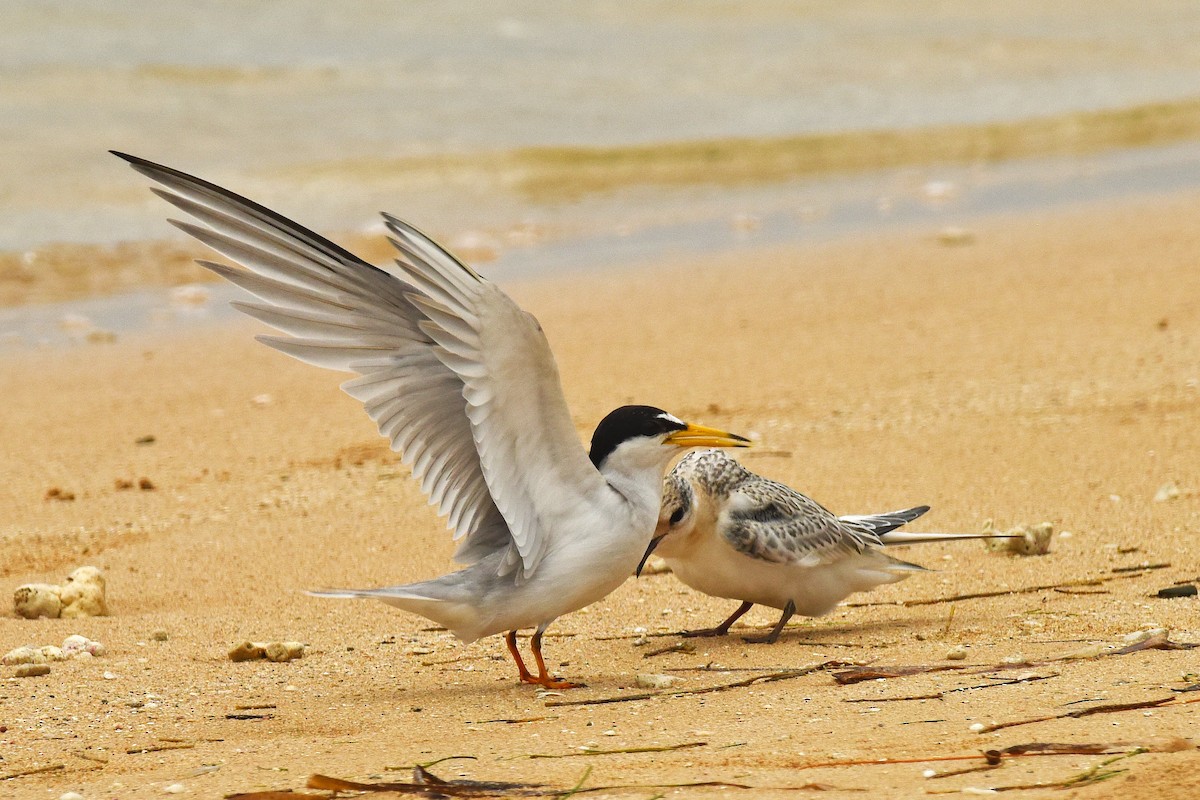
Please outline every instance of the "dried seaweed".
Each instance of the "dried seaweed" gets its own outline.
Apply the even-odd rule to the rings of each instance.
[[[144,747],[127,749],[126,754],[134,755],[183,749],[194,749],[196,745],[191,743],[169,743],[171,744],[153,745]]]
[[[846,685],[883,678],[889,678],[943,671],[954,671],[966,669],[968,665],[905,665],[890,667],[861,667],[833,674],[834,679],[838,684]]]
[[[1046,675],[1034,675],[1012,679],[998,680],[991,683],[952,688],[929,694],[893,697],[844,699],[843,702],[852,703],[877,703],[932,699],[944,699],[945,695],[953,693],[991,688],[1033,682],[1058,677],[1060,673],[1054,673]]]
[[[27,776],[57,771],[65,769],[65,764],[57,764],[40,767],[21,770],[0,774],[0,781],[5,781]]]
[[[530,754],[521,757],[532,759],[555,759],[603,755],[626,754],[653,753],[668,752],[707,746],[708,742],[697,741],[681,743],[676,745],[654,746],[648,746],[612,749],[602,749],[591,747],[581,747],[578,751],[558,754]]]
[[[368,783],[351,781],[318,774],[311,775],[306,782],[306,788],[338,792],[348,791],[365,792],[391,792],[417,794],[433,797],[486,797],[498,794],[535,797],[544,796],[550,793],[542,790],[543,784],[471,781],[444,781],[419,768],[414,773],[414,782],[385,781]]]
[[[1060,714],[994,724],[980,729],[981,734],[1002,729],[1051,720],[1073,718],[1079,718],[1104,713],[1113,713],[1157,707],[1176,700],[1176,696],[1169,696],[1147,701],[1099,705]]]
[[[871,601],[842,604],[847,608],[868,607],[885,605],[907,607],[913,607],[976,599],[1033,593],[1044,591],[1057,591],[1081,587],[1100,586],[1111,580],[1136,577],[1153,570],[1168,568],[1172,565],[1168,563],[1157,563],[1124,567],[1112,568],[1110,577],[1084,579],[1012,589],[969,593],[936,598],[894,601]]]
[[[547,701],[545,705],[551,707],[610,704],[646,700],[665,695],[674,696],[700,695],[747,687],[761,683],[767,683],[793,679],[832,667],[845,665],[840,661],[827,661],[797,669],[756,676],[732,683],[687,689],[671,689],[610,697],[576,700]]]

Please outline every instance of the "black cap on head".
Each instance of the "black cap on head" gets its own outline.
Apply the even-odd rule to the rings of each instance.
[[[621,407],[609,413],[597,426],[593,434],[589,455],[592,462],[597,468],[622,442],[638,437],[653,437],[686,429],[687,425],[664,410],[652,406],[630,405]]]

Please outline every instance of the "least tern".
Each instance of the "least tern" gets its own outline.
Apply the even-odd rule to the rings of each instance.
[[[259,302],[234,302],[234,307],[288,335],[258,337],[259,341],[305,362],[359,374],[341,387],[363,405],[447,521],[459,543],[454,558],[468,567],[437,579],[401,586],[311,592],[326,597],[374,598],[432,620],[465,642],[504,632],[522,682],[563,689],[576,685],[550,677],[541,652],[542,634],[557,617],[595,602],[614,590],[634,571],[656,525],[667,464],[682,448],[749,445],[742,436],[687,423],[656,407],[627,405],[610,413],[596,426],[589,453],[580,444],[563,395],[554,358],[539,323],[499,289],[405,221],[383,215],[399,255],[394,267],[374,267],[319,235],[250,200],[188,174],[132,156],[114,153],[160,186],[152,191],[202,224],[171,222],[243,268],[207,261],[197,262],[257,297]],[[531,645],[538,673],[528,671],[515,644],[517,629],[535,627]]]
[[[719,450],[692,452],[682,459],[664,481],[664,494],[658,525],[637,572],[652,552],[657,552],[685,584],[708,595],[743,601],[740,607],[716,628],[685,632],[685,637],[726,635],[731,625],[757,603],[782,610],[782,616],[768,635],[744,638],[749,642],[774,643],[793,613],[816,617],[827,613],[848,595],[900,580],[924,568],[882,553],[883,546],[973,538],[988,538],[994,534],[906,533],[895,530],[930,510],[927,505],[876,515],[835,516],[814,500],[778,482],[757,475]]]

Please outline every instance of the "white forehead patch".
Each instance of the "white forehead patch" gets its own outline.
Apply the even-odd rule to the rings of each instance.
[[[663,413],[659,415],[659,418],[669,422],[677,424],[681,426],[687,426],[684,422],[673,415],[664,411]]]

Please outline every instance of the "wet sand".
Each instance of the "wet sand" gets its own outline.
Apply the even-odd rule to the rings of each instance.
[[[630,581],[603,602],[558,621],[546,643],[552,666],[589,687],[548,699],[519,684],[499,638],[462,647],[416,618],[377,604],[310,599],[304,587],[396,584],[450,570],[450,538],[355,401],[337,391],[338,375],[296,363],[253,342],[248,322],[162,339],[123,335],[115,343],[8,355],[0,379],[4,400],[0,594],[95,563],[108,573],[111,616],[77,621],[0,618],[0,648],[57,643],[76,632],[104,642],[108,656],[56,665],[48,677],[0,680],[0,778],[41,767],[54,769],[0,781],[4,797],[158,797],[178,782],[189,797],[301,787],[312,772],[359,780],[407,780],[405,765],[467,755],[431,768],[444,779],[537,781],[567,790],[588,773],[584,787],[719,781],[759,788],[615,789],[599,796],[798,797],[782,787],[822,785],[822,797],[910,797],[968,787],[1064,782],[1112,757],[1098,754],[1008,758],[995,770],[929,780],[922,774],[984,765],[975,760],[806,768],[825,761],[936,758],[1036,742],[1154,744],[1195,733],[1198,707],[1172,692],[1198,680],[1195,653],[1158,650],[1077,660],[1054,660],[1094,644],[1113,645],[1143,626],[1168,627],[1175,642],[1200,642],[1196,598],[1154,599],[1157,589],[1199,576],[1200,233],[1196,194],[1130,199],[1113,205],[978,220],[970,243],[947,247],[927,228],[847,240],[506,286],[549,334],[581,440],[612,406],[637,400],[755,437],[747,465],[803,489],[840,514],[931,504],[927,528],[948,531],[1049,521],[1068,532],[1045,557],[1002,557],[972,542],[906,549],[900,555],[938,570],[862,596],[823,619],[795,622],[775,646],[748,646],[735,636],[647,658],[681,639],[667,635],[634,645],[640,627],[655,635],[717,623],[734,604],[698,596],[666,574]],[[1033,667],[948,671],[842,686],[825,670],[777,683],[607,705],[547,706],[547,702],[632,695],[637,673],[675,673],[689,690],[833,660],[874,665],[992,665],[1019,655]],[[1200,789],[1195,744],[1185,751],[1141,753],[1100,769],[1128,771],[1065,791],[1033,788],[1015,797],[1184,797]],[[306,641],[307,656],[288,664],[228,662],[225,651],[242,639]],[[1175,696],[1162,707],[1054,720],[980,734],[969,727]],[[1088,580],[1096,584],[905,607],[896,603]],[[586,755],[584,751],[696,744],[667,752]],[[993,676],[1045,678],[987,689]],[[770,625],[776,612],[756,608],[747,625]],[[1182,493],[1166,503],[1152,498],[1172,480]],[[966,662],[944,659],[958,645],[967,648]],[[154,489],[117,489],[146,477]],[[55,487],[74,500],[43,499]]]

